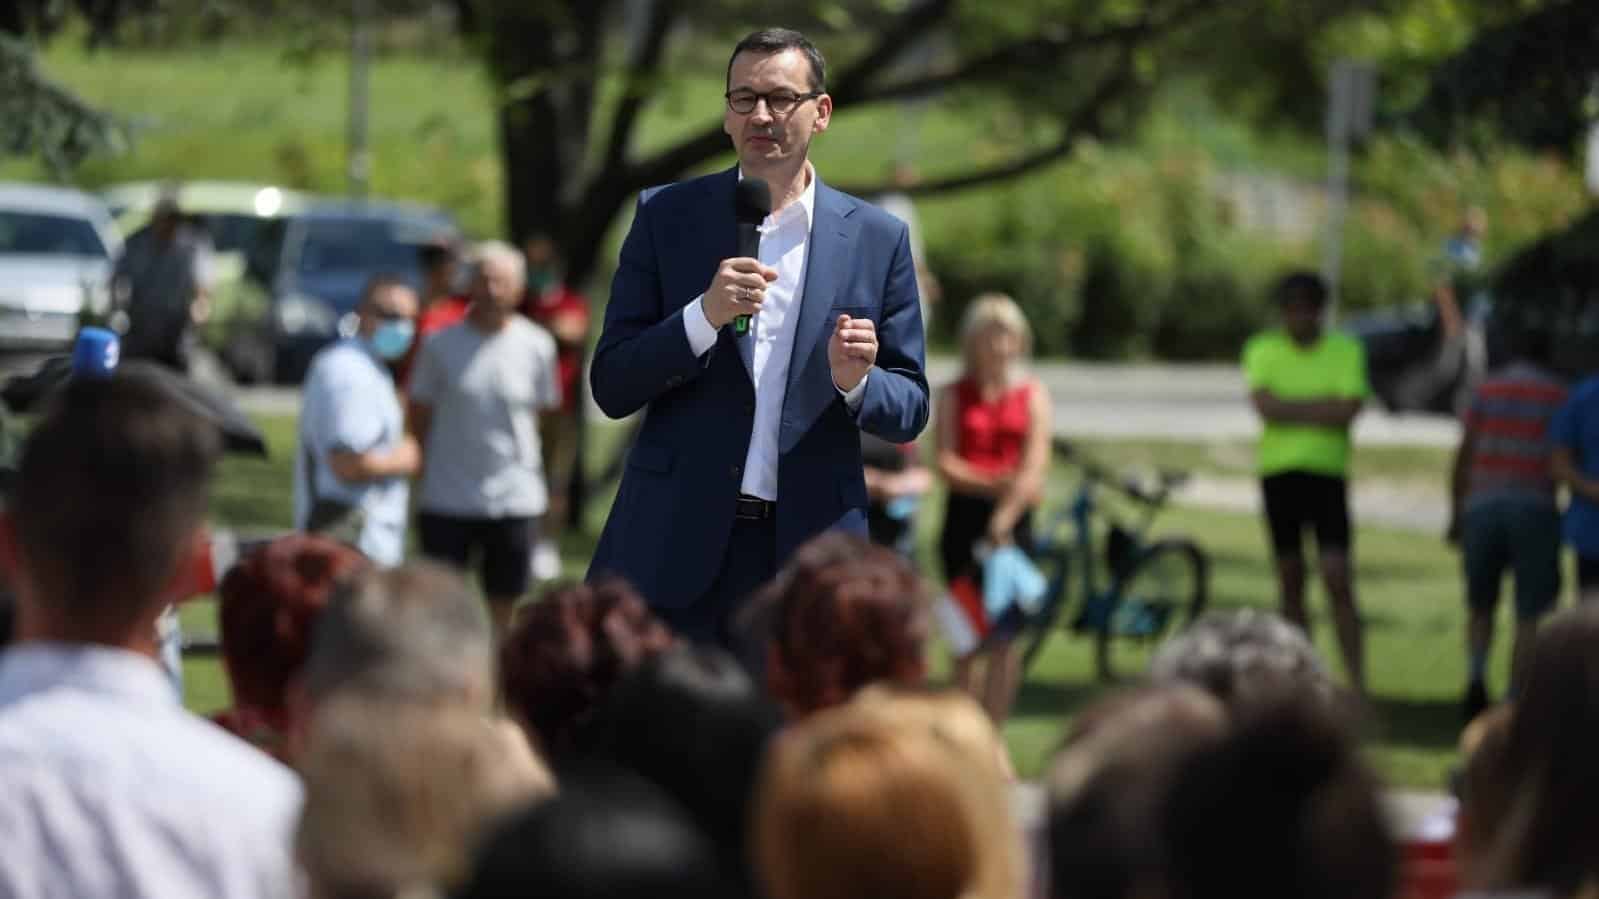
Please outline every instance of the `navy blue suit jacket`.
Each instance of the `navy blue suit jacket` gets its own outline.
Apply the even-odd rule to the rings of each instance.
[[[643,192],[623,246],[591,372],[592,395],[605,413],[615,419],[645,409],[645,419],[590,568],[590,575],[619,574],[630,580],[653,605],[681,609],[705,595],[720,570],[729,538],[753,424],[755,388],[729,327],[721,330],[716,344],[701,357],[692,355],[682,320],[684,307],[708,288],[722,260],[738,256],[733,202],[738,170],[732,170]],[[915,439],[928,419],[929,401],[924,366],[924,337],[907,226],[896,217],[817,181],[806,272],[780,424],[776,555],[779,565],[805,540],[828,529],[843,528],[864,534],[867,497],[861,461],[861,429],[897,443]],[[880,347],[858,411],[852,415],[832,380],[826,347],[839,314],[873,320]]]

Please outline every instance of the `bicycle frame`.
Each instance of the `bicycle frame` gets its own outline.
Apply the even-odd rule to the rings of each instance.
[[[1093,526],[1095,516],[1099,513],[1098,488],[1106,479],[1106,473],[1089,464],[1084,470],[1070,504],[1050,515],[1034,550],[1041,556],[1068,547],[1069,556],[1080,560],[1079,584],[1084,603],[1095,603],[1119,593],[1121,585],[1119,576],[1112,572],[1109,583],[1102,588],[1100,568],[1102,561],[1095,551]],[[1165,502],[1166,495],[1163,490],[1154,497],[1143,498],[1138,504],[1143,507],[1141,518],[1136,527],[1127,532],[1136,540],[1135,549],[1147,545],[1146,538]],[[1050,594],[1058,594],[1065,586],[1063,579],[1050,584]],[[1069,541],[1061,541],[1058,536],[1069,525],[1073,531]],[[1061,572],[1069,576],[1069,564]]]

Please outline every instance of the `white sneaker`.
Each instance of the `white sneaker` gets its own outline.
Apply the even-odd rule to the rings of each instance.
[[[554,542],[545,540],[537,544],[532,555],[531,564],[531,574],[537,581],[551,581],[559,578],[561,574],[562,564],[559,552]]]

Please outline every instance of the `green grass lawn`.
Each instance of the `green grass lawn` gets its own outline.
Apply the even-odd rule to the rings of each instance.
[[[1356,538],[1360,600],[1367,622],[1369,679],[1373,690],[1375,729],[1369,746],[1381,770],[1397,786],[1441,788],[1458,732],[1458,693],[1464,677],[1462,604],[1455,556],[1434,537],[1363,527]],[[1053,638],[1025,685],[1006,735],[1021,773],[1036,776],[1072,715],[1101,690],[1091,673],[1091,640],[1062,635]],[[1253,516],[1180,508],[1168,511],[1156,526],[1159,533],[1192,535],[1207,550],[1213,562],[1212,607],[1269,606],[1274,602],[1274,587],[1261,525]],[[288,526],[294,428],[291,418],[262,419],[272,452],[270,461],[231,459],[224,463],[214,495],[213,510],[217,522],[247,529],[278,529]],[[215,659],[192,659],[186,669],[190,706],[204,712],[227,702],[226,687]],[[587,511],[588,534],[570,536],[562,542],[567,576],[581,577],[609,500],[604,496]],[[1179,454],[1190,463],[1196,450],[1140,444],[1095,445],[1099,457],[1133,464],[1152,461],[1161,454]],[[213,604],[201,600],[186,608],[185,625],[197,632],[212,632],[215,626]],[[595,427],[592,460],[604,459],[622,431],[618,427]],[[1318,613],[1315,634],[1317,645],[1337,667],[1329,620]],[[1504,684],[1508,662],[1508,640],[1500,640],[1494,661],[1494,683]],[[929,514],[920,524],[924,558],[931,559],[937,524]],[[1051,499],[1067,497],[1075,481],[1063,469],[1052,482]],[[1402,465],[1396,452],[1389,467],[1423,472],[1421,455]]]

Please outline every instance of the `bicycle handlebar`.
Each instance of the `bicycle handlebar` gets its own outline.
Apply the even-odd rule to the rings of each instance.
[[[1153,507],[1161,506],[1166,502],[1172,490],[1187,480],[1189,476],[1188,472],[1169,470],[1160,471],[1160,485],[1153,494],[1145,490],[1129,476],[1122,475],[1106,467],[1097,461],[1080,453],[1066,437],[1055,437],[1052,441],[1052,449],[1057,456],[1079,467],[1089,480],[1110,485],[1133,501]]]

